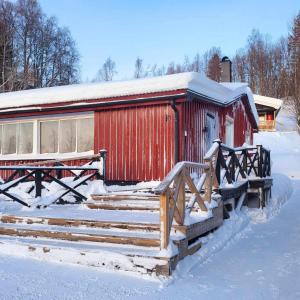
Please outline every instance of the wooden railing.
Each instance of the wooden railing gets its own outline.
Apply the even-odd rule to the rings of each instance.
[[[207,208],[204,202],[206,201],[210,202],[213,189],[218,187],[217,179],[215,175],[215,168],[217,160],[218,144],[215,144],[208,153],[205,158],[205,164],[182,161],[176,164],[174,168],[169,173],[161,183],[154,191],[158,194],[160,194],[160,221],[161,249],[166,249],[169,244],[171,229],[174,220],[179,225],[184,225],[186,215],[191,213],[192,209],[196,207],[196,204],[201,211],[207,211]],[[201,175],[199,180],[196,185],[192,179],[190,173],[190,169],[199,170]],[[186,185],[191,194],[191,196],[187,205],[186,204]]]
[[[204,163],[197,163],[184,161],[177,163],[161,183],[154,190],[155,193],[160,195],[160,243],[161,249],[166,249],[169,245],[171,229],[174,222],[179,225],[184,225],[186,216],[195,208],[204,211],[208,211],[204,201],[210,202],[214,191],[218,190],[220,184],[227,183],[231,184],[240,180],[252,176],[264,178],[271,175],[270,151],[264,148],[260,145],[256,146],[233,148],[222,144],[220,140],[215,140],[212,146],[204,157]],[[199,175],[199,180],[195,184],[190,175],[191,171],[198,170]],[[186,205],[186,193],[187,189],[191,192],[191,197]]]
[[[47,206],[60,200],[63,200],[63,197],[69,194],[73,195],[77,203],[88,199],[86,196],[76,190],[77,187],[86,184],[87,181],[94,178],[98,179],[105,180],[106,158],[106,150],[102,150],[96,155],[84,156],[69,158],[58,160],[54,159],[50,160],[46,160],[16,165],[0,165],[0,172],[3,171],[10,172],[10,176],[7,178],[1,179],[0,188],[0,195],[2,194],[14,201],[28,207],[31,206],[9,190],[14,187],[15,187],[24,182],[31,182],[32,184],[27,193],[29,197],[33,191],[35,198],[42,196],[42,190],[47,188],[46,182],[56,182],[60,187],[64,188],[64,191],[56,192],[52,195],[52,199]],[[72,163],[74,160],[83,162],[83,165],[76,166],[68,165],[68,163]],[[64,177],[72,177],[72,181],[65,183],[63,180]]]
[[[273,130],[275,129],[276,121],[274,120],[260,120],[259,123],[259,130]]]
[[[219,184],[227,183],[231,184],[240,180],[248,178],[249,176],[262,178],[264,177],[271,176],[271,170],[270,151],[266,149],[261,145],[257,145],[256,147],[252,146],[233,148],[218,142],[220,151],[218,153],[218,158],[216,168],[216,174]]]

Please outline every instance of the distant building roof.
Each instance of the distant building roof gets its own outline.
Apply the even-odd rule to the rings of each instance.
[[[258,104],[266,106],[271,107],[277,110],[278,109],[282,106],[283,101],[277,98],[263,96],[261,95],[254,94],[254,100],[255,104]]]

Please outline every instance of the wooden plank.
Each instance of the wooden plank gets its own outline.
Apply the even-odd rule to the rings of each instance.
[[[98,204],[89,203],[91,204],[83,204],[90,209],[94,209],[113,210],[129,210],[148,211],[158,211],[159,209],[159,207],[151,207],[132,205],[120,205],[100,204],[96,203]]]
[[[159,224],[147,223],[140,223],[118,222],[111,222],[87,220],[66,219],[60,218],[47,218],[33,217],[35,218],[27,217],[20,217],[8,215],[0,216],[0,222],[5,223],[10,223],[14,224],[18,223],[33,224],[41,224],[59,226],[74,227],[78,227],[82,226],[94,228],[103,228],[105,229],[114,228],[130,230],[138,230],[155,231],[159,231]]]
[[[115,201],[130,200],[143,200],[148,201],[146,200],[153,201],[159,201],[159,196],[155,195],[147,195],[143,196],[135,195],[129,195],[123,194],[125,195],[118,195],[115,194],[111,195],[91,195],[91,198],[96,201],[112,201],[117,200]]]
[[[22,229],[14,229],[10,228],[0,227],[0,235],[14,236],[23,237],[33,237],[38,238],[38,237],[54,239],[60,240],[77,241],[84,241],[102,243],[125,244],[133,245],[138,246],[153,247],[157,247],[160,245],[160,241],[155,239],[142,238],[136,237],[117,236],[111,235],[103,235],[81,234],[66,233],[64,232],[50,231]]]
[[[169,207],[168,198],[169,198],[167,193],[165,193],[160,196],[160,247],[161,249],[165,249],[168,247],[169,241],[170,230],[169,225]]]
[[[185,174],[183,174],[184,178],[190,189],[192,193],[196,196],[197,202],[202,211],[207,211],[207,209],[201,196],[200,195],[200,194],[193,182],[189,175]]]
[[[189,168],[194,168],[201,169],[205,170],[209,168],[206,164],[195,163],[191,162],[183,161],[178,163],[177,163],[174,168],[173,168],[159,185],[159,186],[154,189],[154,192],[158,194],[165,192],[169,186],[170,186],[174,179],[184,168],[188,169]]]

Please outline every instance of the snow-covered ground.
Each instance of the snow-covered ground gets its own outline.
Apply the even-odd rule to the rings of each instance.
[[[272,169],[274,178],[273,199],[265,211],[244,209],[240,212],[232,213],[231,218],[218,230],[204,240],[205,245],[199,252],[187,258],[179,264],[176,271],[170,279],[162,279],[118,272],[114,273],[93,268],[41,261],[12,256],[0,256],[0,299],[159,299],[238,299],[300,299],[300,288],[299,283],[300,269],[300,137],[296,132],[275,133],[261,133],[255,137],[255,143],[260,143],[272,150]]]

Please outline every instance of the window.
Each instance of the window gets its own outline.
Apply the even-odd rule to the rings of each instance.
[[[40,153],[60,153],[83,152],[93,150],[94,142],[94,125],[93,118],[80,118],[76,119],[67,119],[52,121],[40,121]]]
[[[78,121],[73,119],[71,120],[64,120],[60,121],[60,125],[59,144],[59,152],[62,153],[75,152],[76,150],[76,121]]]
[[[225,130],[226,130],[225,134],[225,138],[226,144],[227,145],[231,147],[235,146],[234,145],[234,122],[232,118],[226,117],[225,126]]]
[[[87,119],[79,119],[77,123],[78,124],[77,137],[77,141],[78,145],[76,146],[78,147],[77,151],[80,152],[88,151],[93,149],[94,143],[94,126],[92,117]]]
[[[208,151],[212,145],[217,136],[216,123],[215,116],[209,113],[207,113],[206,116],[206,151]]]
[[[40,153],[57,153],[58,151],[58,128],[59,122],[57,121],[45,121],[41,122],[40,123]]]
[[[33,123],[31,122],[29,123],[20,123],[18,127],[18,132],[17,141],[18,139],[17,146],[17,153],[20,154],[28,154],[33,152]]]
[[[16,139],[17,137],[16,132],[17,124],[6,124],[4,125],[3,126],[3,146],[2,153],[5,154],[15,154],[16,152]]]
[[[94,146],[94,121],[93,117],[84,117],[68,117],[61,119],[56,118],[50,119],[40,119],[22,122],[8,123],[3,122],[0,126],[0,154],[6,155],[9,154],[26,154],[39,153],[44,154],[65,153],[84,152],[93,150]]]

